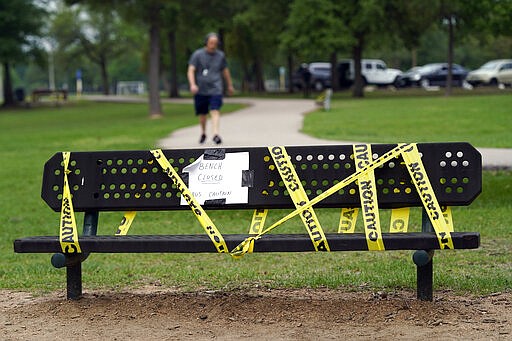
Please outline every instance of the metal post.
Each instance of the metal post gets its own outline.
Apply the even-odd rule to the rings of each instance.
[[[417,250],[412,257],[417,267],[417,299],[424,301],[433,301],[433,262],[434,250]],[[423,207],[422,214],[422,232],[433,232],[434,230],[427,213]]]
[[[75,300],[79,299],[82,295],[82,280],[81,263],[88,257],[89,253],[85,253],[79,256],[77,260],[66,266],[67,278],[67,298],[70,299]],[[83,231],[82,235],[87,236],[96,235],[97,232],[99,213],[98,211],[94,211],[90,212],[85,212],[84,216]],[[66,256],[67,259],[71,257]]]
[[[90,212],[85,212],[84,218],[83,231],[83,235],[90,236],[96,235],[97,233],[97,229],[99,216],[99,212],[97,211],[94,211]]]
[[[67,299],[74,300],[78,300],[82,295],[82,289],[81,266],[81,261],[71,266],[67,266],[66,270],[67,280]]]
[[[433,301],[433,264],[431,259],[428,263],[422,266],[417,265],[417,299],[424,301]]]

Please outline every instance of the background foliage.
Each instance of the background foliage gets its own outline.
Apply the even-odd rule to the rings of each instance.
[[[203,36],[212,30],[219,33],[233,73],[236,87],[245,91],[266,91],[265,81],[278,79],[278,67],[285,66],[289,75],[301,62],[337,60],[352,57],[359,48],[363,58],[382,58],[390,66],[405,70],[414,65],[447,60],[448,46],[446,18],[455,18],[455,42],[454,61],[472,70],[490,59],[509,58],[512,47],[512,16],[512,0],[435,0],[426,2],[421,0],[350,1],[274,0],[253,1],[213,0],[207,2],[196,0],[149,1],[137,0],[124,1],[114,0],[21,0],[1,3],[0,61],[14,66],[13,78],[15,87],[30,89],[48,86],[48,65],[52,60],[55,65],[56,88],[66,87],[74,91],[76,69],[82,70],[84,86],[87,91],[112,92],[119,80],[148,80],[151,56],[150,41],[157,38],[150,35],[150,28],[158,29],[160,52],[160,87],[171,96],[179,96],[180,91],[187,90],[185,74],[187,62],[191,52],[202,45]]]

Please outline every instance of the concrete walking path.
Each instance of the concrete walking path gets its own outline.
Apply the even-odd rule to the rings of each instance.
[[[340,142],[319,139],[300,133],[304,115],[317,108],[313,100],[297,100],[236,98],[224,100],[228,102],[245,103],[248,107],[232,113],[222,115],[220,122],[220,135],[223,140],[222,146],[231,147],[264,146],[271,145],[301,145],[336,144]],[[157,143],[163,148],[184,148],[208,146],[215,146],[212,140],[211,127],[207,127],[208,136],[207,142],[201,145],[198,143],[201,129],[197,125],[177,130]]]

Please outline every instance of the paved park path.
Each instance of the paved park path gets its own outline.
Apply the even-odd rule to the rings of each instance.
[[[222,146],[233,147],[279,145],[292,145],[335,144],[340,142],[319,139],[311,137],[300,132],[305,114],[317,108],[313,100],[293,99],[271,99],[229,98],[225,102],[246,103],[247,107],[235,112],[222,115],[220,123],[220,134],[223,140]],[[166,138],[159,141],[159,146],[167,148],[181,148],[202,146],[198,143],[201,128],[197,125],[177,130]],[[210,133],[205,146],[213,146],[212,137]],[[212,131],[209,126],[208,132]]]
[[[290,146],[297,145],[346,144],[352,144],[354,141],[338,141],[318,139],[307,135],[300,132],[302,128],[304,115],[317,109],[314,99],[266,99],[244,98],[226,98],[225,102],[240,103],[247,103],[247,107],[235,112],[221,115],[220,130],[223,141],[222,146],[231,147],[280,145]],[[200,132],[199,125],[176,130],[167,137],[157,142],[158,146],[165,149],[178,148],[193,148],[214,146],[210,134],[206,143],[202,145],[198,143]],[[477,148],[482,154],[484,168],[512,168],[512,149],[492,148]],[[115,101],[117,96],[90,96],[90,100],[106,100]],[[167,101],[193,104],[190,99],[164,99]],[[134,100],[129,98],[123,98],[127,101]],[[122,96],[116,100],[123,100]]]

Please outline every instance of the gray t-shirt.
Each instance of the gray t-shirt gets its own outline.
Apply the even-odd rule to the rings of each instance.
[[[213,53],[208,53],[205,48],[200,48],[193,53],[189,61],[189,65],[193,65],[195,68],[195,77],[197,85],[199,88],[198,94],[203,95],[222,95],[223,91],[222,75],[222,71],[228,66],[223,51],[217,50]]]

